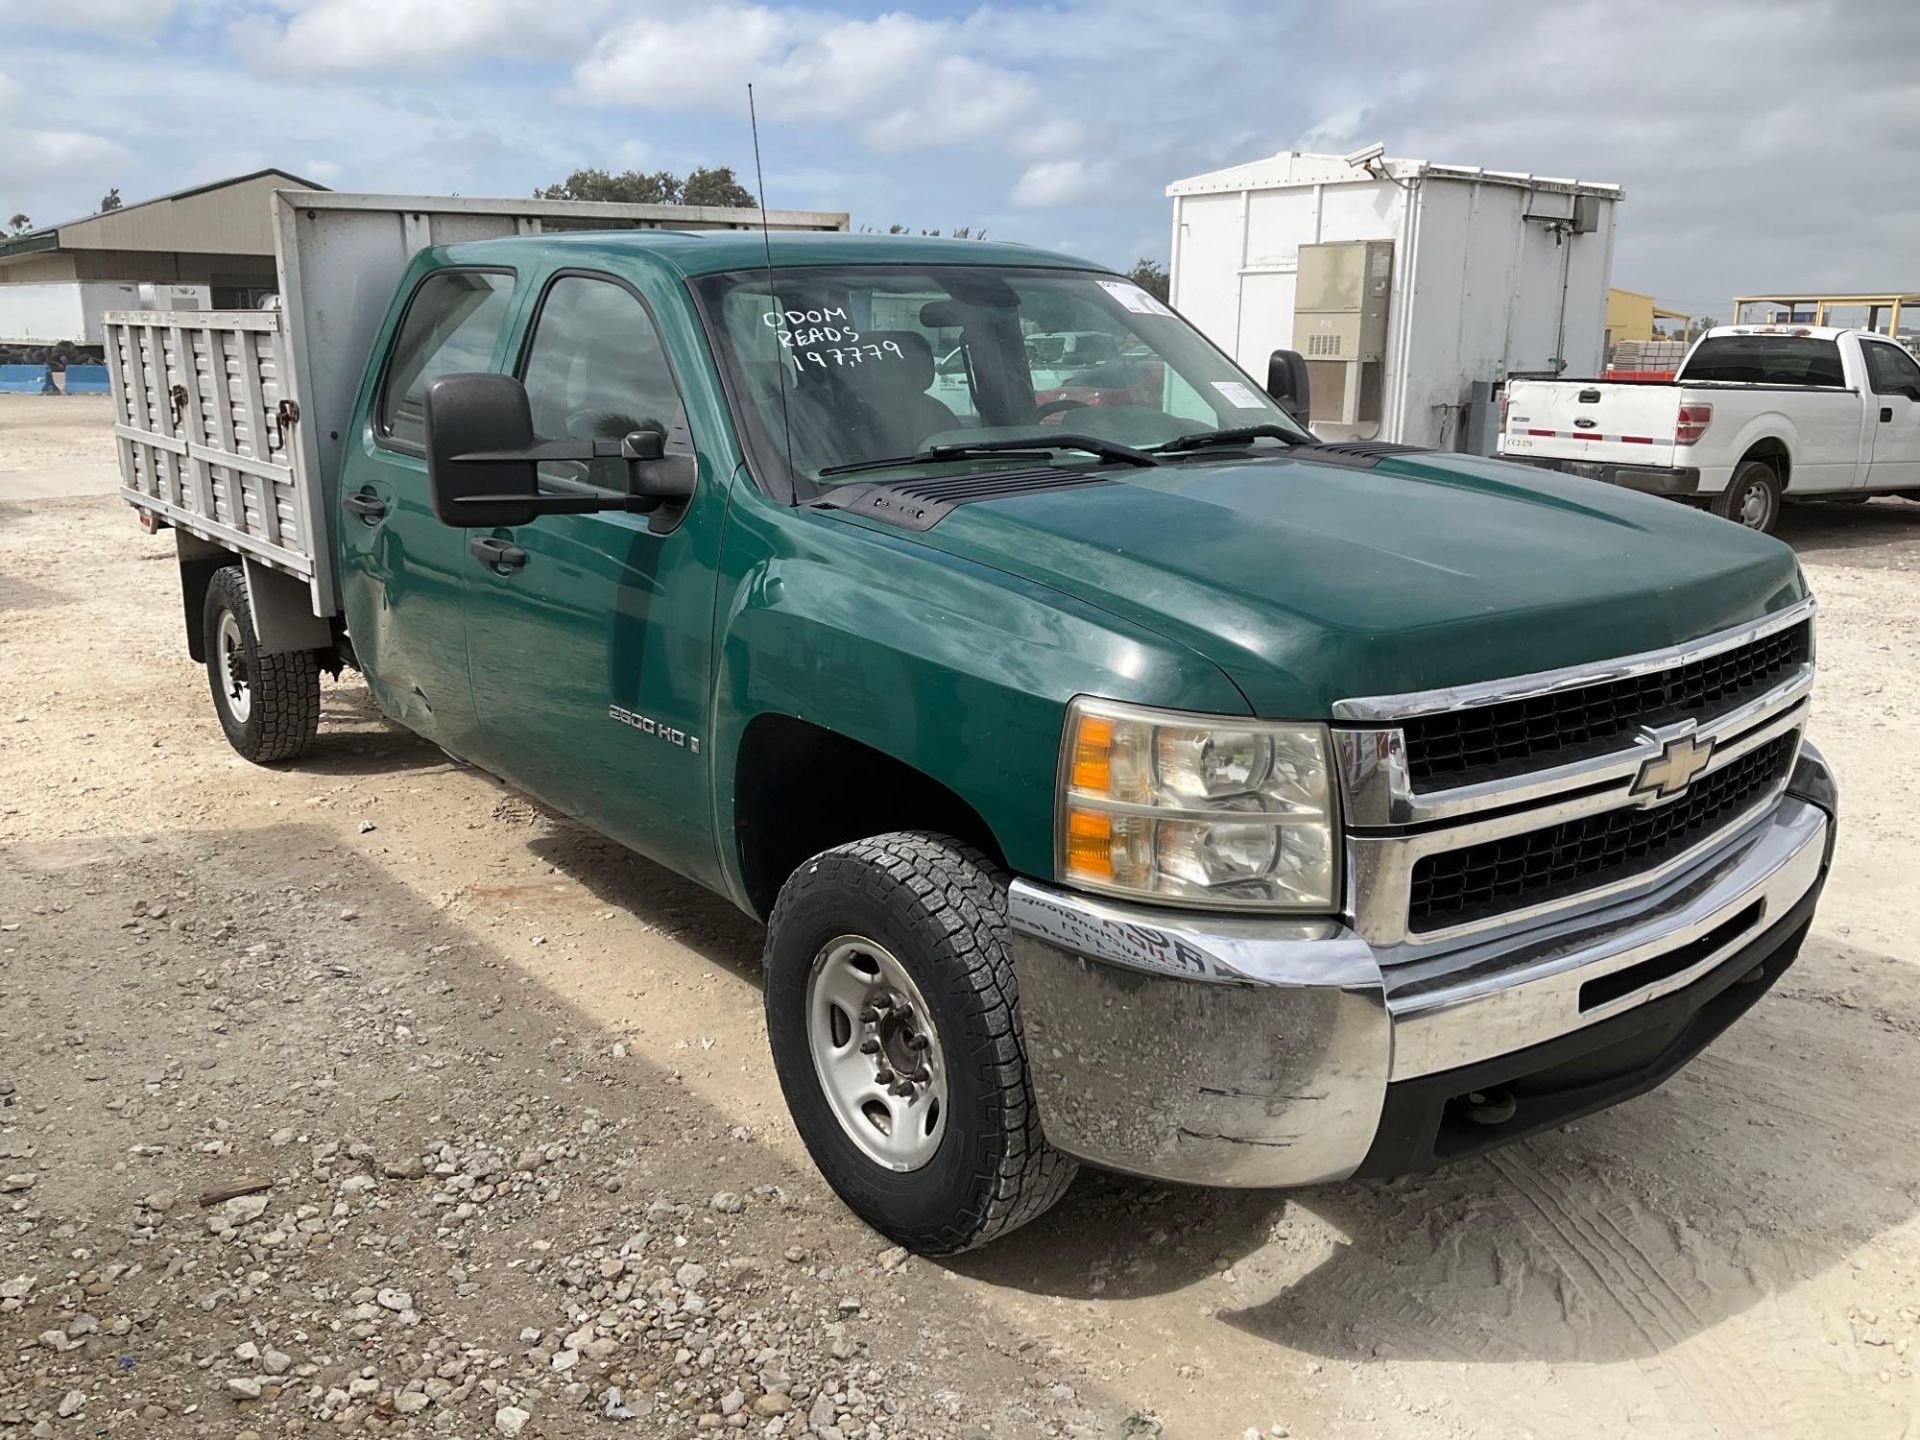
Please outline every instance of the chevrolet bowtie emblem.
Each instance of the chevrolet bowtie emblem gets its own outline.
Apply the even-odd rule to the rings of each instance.
[[[1643,762],[1629,793],[1644,800],[1668,799],[1682,793],[1709,762],[1714,748],[1713,739],[1686,734],[1667,741],[1659,754]]]

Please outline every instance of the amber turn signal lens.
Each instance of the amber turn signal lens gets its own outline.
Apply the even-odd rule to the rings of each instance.
[[[1077,875],[1111,879],[1113,874],[1111,817],[1101,813],[1076,809],[1069,813],[1067,860],[1068,870]]]
[[[1099,793],[1109,792],[1111,785],[1111,755],[1115,721],[1101,716],[1081,716],[1074,741],[1071,775],[1072,787],[1078,790]]]

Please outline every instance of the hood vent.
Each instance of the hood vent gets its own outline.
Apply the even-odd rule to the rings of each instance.
[[[1111,485],[1108,477],[1077,470],[1040,469],[932,476],[890,483],[839,486],[812,502],[815,507],[844,510],[918,533],[930,529],[959,505],[1057,490]]]
[[[1383,441],[1348,441],[1323,443],[1311,446],[1301,445],[1294,447],[1293,454],[1310,461],[1353,468],[1372,469],[1384,458],[1400,454],[1433,453],[1431,448]]]

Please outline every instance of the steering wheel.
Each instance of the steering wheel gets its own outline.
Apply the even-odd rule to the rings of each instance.
[[[1082,408],[1089,408],[1088,402],[1070,398],[1062,398],[1038,406],[1035,410],[1035,420],[1040,421],[1073,409]]]

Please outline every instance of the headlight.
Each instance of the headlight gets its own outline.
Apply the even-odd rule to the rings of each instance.
[[[1081,697],[1068,706],[1057,826],[1058,878],[1082,888],[1220,907],[1327,911],[1336,908],[1338,868],[1329,740],[1325,726],[1164,712]]]

